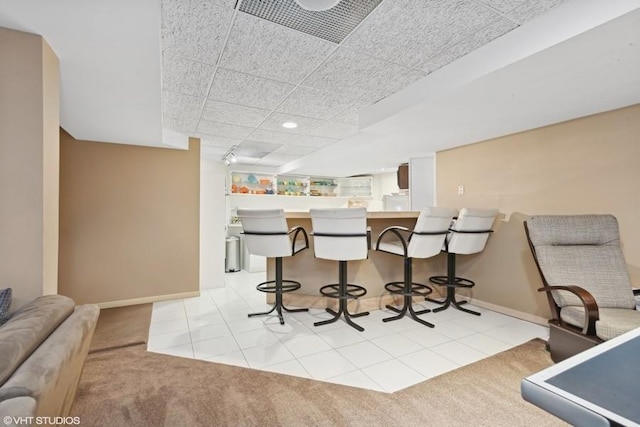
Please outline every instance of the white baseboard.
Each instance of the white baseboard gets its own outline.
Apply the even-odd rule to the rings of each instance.
[[[172,294],[151,296],[147,297],[138,298],[98,303],[96,304],[102,309],[120,307],[134,305],[157,302],[162,301],[196,297],[200,296],[200,291],[193,291],[192,292],[188,292]]]
[[[499,313],[518,318],[519,319],[546,326],[548,325],[548,318],[544,318],[539,316],[505,307],[482,301],[475,299],[470,299],[468,303],[475,305],[479,307],[488,309]]]

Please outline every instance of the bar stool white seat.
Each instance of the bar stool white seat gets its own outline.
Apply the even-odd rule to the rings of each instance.
[[[461,254],[468,255],[478,253],[484,250],[489,236],[492,231],[491,227],[498,212],[498,209],[473,209],[463,208],[451,226],[443,249],[447,254],[447,275],[430,277],[430,282],[438,285],[447,287],[447,293],[445,299],[441,301],[425,298],[429,301],[442,304],[442,307],[434,308],[432,312],[438,312],[452,306],[459,310],[479,316],[478,312],[460,307],[468,301],[457,301],[455,292],[457,288],[470,288],[476,285],[472,280],[456,276],[456,255]]]
[[[308,311],[308,308],[289,309],[283,305],[283,293],[295,291],[301,287],[300,282],[283,279],[283,268],[282,261],[283,257],[294,256],[301,251],[309,247],[308,237],[304,228],[298,226],[290,229],[288,227],[283,209],[243,209],[239,208],[236,213],[241,222],[246,243],[249,253],[275,259],[275,280],[267,281],[258,284],[256,289],[262,292],[275,294],[275,305],[268,311],[248,314],[249,317],[271,314],[275,309],[280,320],[280,324],[284,324],[282,310],[290,312]]]
[[[319,326],[335,322],[343,316],[347,324],[359,331],[365,330],[350,319],[370,314],[366,312],[354,314],[349,313],[347,305],[348,301],[361,297],[366,294],[366,289],[359,285],[347,283],[347,265],[348,261],[362,260],[367,258],[369,247],[369,235],[367,229],[367,214],[365,208],[342,208],[340,209],[310,209],[313,232],[314,252],[316,257],[329,260],[337,260],[339,265],[338,283],[326,285],[320,288],[322,296],[339,299],[337,312],[328,307],[326,311],[333,315],[331,319],[315,322],[313,326]]]
[[[425,259],[438,255],[441,251],[448,233],[453,218],[457,213],[457,209],[432,207],[423,209],[420,213],[413,230],[398,226],[391,226],[382,231],[377,240],[375,250],[403,257],[404,261],[404,276],[403,281],[386,283],[384,288],[392,294],[403,296],[403,304],[400,309],[388,304],[386,308],[399,314],[395,316],[383,318],[384,322],[394,321],[402,318],[408,313],[412,319],[426,326],[434,328],[433,324],[418,317],[418,315],[430,312],[430,309],[415,311],[413,307],[413,297],[425,297],[433,291],[428,285],[413,282],[413,258],[420,258]]]

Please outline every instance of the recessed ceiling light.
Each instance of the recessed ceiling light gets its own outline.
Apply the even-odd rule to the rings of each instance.
[[[282,125],[282,127],[289,129],[293,129],[298,127],[298,124],[294,122],[284,122]]]

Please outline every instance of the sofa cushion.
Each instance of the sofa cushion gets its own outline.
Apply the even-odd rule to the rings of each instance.
[[[37,298],[16,311],[5,324],[0,327],[0,352],[3,356],[0,360],[0,385],[4,383],[20,365],[74,310],[75,305],[74,301],[67,297],[59,295],[49,295]]]
[[[12,288],[8,288],[0,290],[0,325],[4,324],[9,318],[9,314],[10,314],[9,310],[11,305],[12,297]]]

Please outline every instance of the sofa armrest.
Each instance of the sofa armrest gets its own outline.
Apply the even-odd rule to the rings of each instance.
[[[87,355],[99,314],[99,308],[95,305],[82,305],[75,308],[73,313],[53,331],[45,341],[21,364],[1,388],[21,388],[25,389],[25,394],[35,399],[37,404],[35,416],[67,416],[71,408],[85,359]]]

